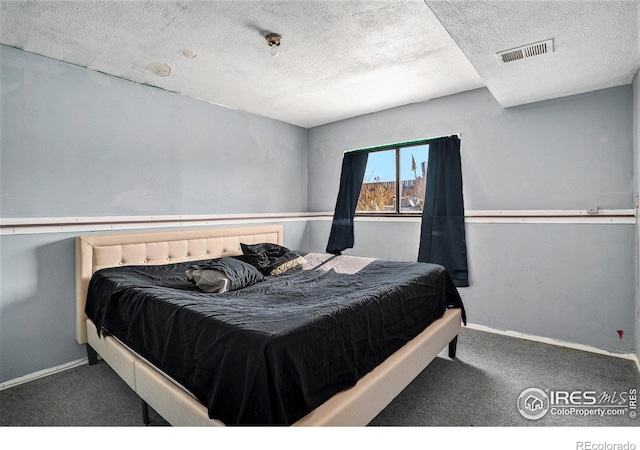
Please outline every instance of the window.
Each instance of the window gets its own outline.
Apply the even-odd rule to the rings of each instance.
[[[356,214],[421,214],[425,196],[427,166],[429,147],[428,143],[422,141],[367,150],[368,158],[361,190],[356,209]]]

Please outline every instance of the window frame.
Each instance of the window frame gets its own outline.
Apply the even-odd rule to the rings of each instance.
[[[395,150],[395,211],[391,212],[359,212],[356,208],[355,217],[420,217],[423,213],[422,211],[408,212],[401,212],[401,205],[400,188],[401,182],[400,153],[402,149],[418,146],[428,145],[438,138],[431,138],[411,141],[410,141],[354,150],[352,151],[372,153]],[[361,188],[365,184],[364,179]],[[427,169],[428,172],[428,164]]]

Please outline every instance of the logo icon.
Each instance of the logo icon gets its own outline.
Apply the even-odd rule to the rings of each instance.
[[[546,393],[540,389],[534,388],[527,388],[518,396],[517,405],[519,411],[522,416],[530,420],[536,420],[545,416],[549,410],[550,402]]]

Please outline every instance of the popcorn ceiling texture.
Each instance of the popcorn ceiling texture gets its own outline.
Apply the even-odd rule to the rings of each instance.
[[[487,87],[503,108],[632,83],[640,65],[640,1],[505,1],[480,0],[473,2],[426,1],[477,70]],[[497,64],[495,53],[550,38],[554,39],[555,52],[501,65]]]
[[[582,2],[551,1],[527,2],[399,0],[303,1],[144,1],[128,2],[107,0],[86,2],[2,2],[0,6],[0,43],[133,81],[308,128],[330,122],[487,86],[503,107],[630,83],[640,64],[638,37],[638,1]],[[496,63],[495,52],[553,37],[557,47],[556,53],[500,66]],[[282,35],[279,57],[271,57],[265,37],[271,31]]]

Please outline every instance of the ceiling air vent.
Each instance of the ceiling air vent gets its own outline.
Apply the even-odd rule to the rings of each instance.
[[[534,56],[553,52],[553,39],[549,39],[547,40],[535,43],[509,50],[496,53],[499,63],[502,64]]]

